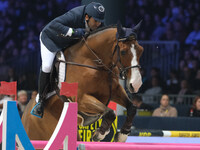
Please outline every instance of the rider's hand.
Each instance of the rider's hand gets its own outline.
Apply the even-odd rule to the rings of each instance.
[[[85,34],[85,29],[79,28],[75,29],[73,29],[73,31],[72,36],[77,37],[83,37]]]

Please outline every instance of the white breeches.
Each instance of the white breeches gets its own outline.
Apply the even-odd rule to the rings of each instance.
[[[41,40],[41,36],[40,39],[41,52],[42,66],[42,71],[46,73],[50,73],[53,63],[56,53],[57,52],[52,52],[47,49]]]

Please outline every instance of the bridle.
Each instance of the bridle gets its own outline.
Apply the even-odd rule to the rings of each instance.
[[[122,41],[122,39],[118,39],[117,37],[117,42],[114,49],[112,56],[112,59],[115,54],[117,51],[117,58],[116,62],[109,67],[103,63],[103,62],[89,46],[86,42],[85,38],[83,38],[84,41],[87,47],[92,53],[96,58],[98,60],[94,60],[97,61],[98,65],[100,65],[106,69],[109,73],[111,73],[120,79],[125,80],[127,79],[127,71],[132,68],[141,68],[141,66],[139,65],[124,67],[122,63],[121,62],[120,52],[119,41]],[[118,62],[120,66],[118,69],[119,69],[119,75],[117,75],[117,74],[113,72],[113,69],[117,66]],[[125,41],[128,39],[124,40],[123,38],[123,41]]]
[[[139,65],[124,67],[121,61],[120,52],[119,41],[123,41],[124,42],[130,40],[134,40],[132,39],[127,39],[129,38],[122,39],[118,39],[117,37],[117,42],[114,50],[112,56],[113,57],[117,51],[117,59],[115,63],[112,67],[115,68],[119,62],[118,70],[119,68],[119,77],[117,78],[124,80],[128,79],[127,78],[127,73],[129,69],[134,68],[141,68],[141,66]]]

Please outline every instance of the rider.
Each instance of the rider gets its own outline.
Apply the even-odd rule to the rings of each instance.
[[[104,25],[104,21],[105,9],[103,5],[99,3],[95,2],[91,2],[90,4],[77,7],[56,18],[46,25],[42,31],[41,30],[40,39],[41,51],[42,65],[40,70],[38,86],[39,96],[39,101],[34,107],[31,112],[31,114],[41,118],[43,117],[45,95],[49,82],[50,78],[50,73],[52,66],[54,58],[57,52],[62,50],[69,46],[73,43],[73,39],[80,39],[87,32],[92,31]]]

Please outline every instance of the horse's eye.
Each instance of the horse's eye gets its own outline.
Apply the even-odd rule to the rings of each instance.
[[[126,55],[126,51],[124,50],[122,50],[121,53],[122,56]]]

